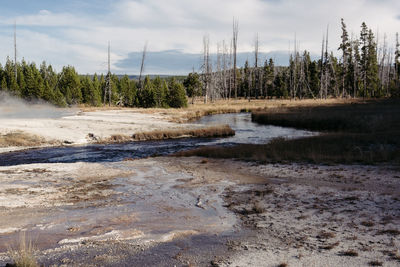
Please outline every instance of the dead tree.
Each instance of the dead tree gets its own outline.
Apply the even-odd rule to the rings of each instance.
[[[142,79],[142,75],[144,71],[145,60],[147,49],[147,47],[148,43],[146,42],[143,49],[141,64],[140,72],[139,77],[139,89],[143,88],[142,87],[142,82],[141,84]]]
[[[228,99],[230,99],[232,95],[232,63],[233,47],[233,43],[232,39],[230,43],[229,58],[229,86],[228,84],[229,88]]]
[[[205,97],[204,99],[204,103],[207,103],[211,84],[211,76],[210,56],[209,53],[209,38],[206,34],[203,38],[203,67],[202,65],[203,73],[203,83],[204,87],[203,89],[203,93]]]
[[[111,79],[110,62],[110,42],[108,42],[108,70],[106,78],[106,85],[104,89],[104,105],[106,104],[106,100],[107,94],[108,92],[109,98],[109,106],[111,106],[111,94],[112,96],[111,89]]]
[[[237,87],[236,76],[237,58],[237,47],[238,29],[238,21],[233,18],[233,40],[232,38],[233,46],[233,87],[235,94],[235,98],[237,98]]]
[[[328,24],[327,29],[325,43],[325,61],[324,63],[326,67],[328,64],[328,44],[329,30],[329,26]],[[324,97],[326,100],[328,93],[328,88],[329,72],[327,71],[325,71],[325,83],[324,90],[325,88]]]
[[[213,101],[219,97],[221,95],[223,83],[222,82],[223,77],[222,76],[222,66],[221,68],[222,58],[221,47],[220,43],[217,43],[217,53],[216,72],[214,75],[214,85],[212,97],[212,101]]]
[[[226,76],[227,68],[227,49],[226,45],[225,40],[223,40],[222,47],[222,86],[223,96],[225,100],[227,97],[227,80]]]
[[[254,88],[255,94],[253,95],[257,98],[258,98],[259,88],[259,77],[258,72],[259,74],[258,67],[258,63],[259,47],[259,43],[258,32],[255,37],[254,50],[255,63],[254,64]],[[249,102],[250,100],[250,94],[249,96]]]
[[[14,23],[14,66],[15,78],[16,83],[17,81],[17,48],[16,31],[16,20]]]
[[[321,100],[323,98],[324,86],[324,55],[324,51],[325,37],[323,34],[322,45],[321,55],[320,64],[320,92],[319,92]]]

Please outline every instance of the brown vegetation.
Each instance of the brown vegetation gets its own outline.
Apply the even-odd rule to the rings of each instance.
[[[27,240],[25,232],[22,232],[20,235],[19,245],[17,249],[10,248],[9,251],[10,256],[12,259],[14,263],[12,264],[8,264],[8,266],[19,267],[38,267],[39,265],[36,260],[34,256],[34,252],[35,250],[33,245],[32,242]]]
[[[197,137],[202,138],[225,137],[236,135],[234,131],[229,125],[217,125],[215,126],[206,127],[191,129],[161,130],[146,132],[136,133],[131,136],[119,134],[115,134],[108,138],[103,140],[99,140],[99,143],[120,143],[132,141],[139,141],[160,140],[182,138],[192,138]]]
[[[343,256],[349,256],[354,257],[358,256],[358,252],[354,250],[350,249],[350,250],[340,252],[340,255]]]
[[[281,138],[274,139],[270,143],[261,145],[249,144],[242,144],[230,147],[223,147],[217,146],[200,148],[193,150],[180,152],[175,155],[180,156],[199,156],[215,158],[233,158],[258,161],[263,162],[281,162],[302,161],[314,163],[359,163],[372,164],[382,162],[387,162],[400,163],[400,150],[396,147],[374,146],[372,142],[375,140],[373,136],[364,135],[366,136],[338,134],[334,135],[326,134],[325,135],[289,140]]]
[[[215,147],[201,148],[193,151],[178,153],[182,156],[200,156],[222,158],[237,158],[247,160],[274,162],[301,161],[316,163],[359,163],[372,164],[382,162],[400,163],[400,114],[400,101],[385,101],[361,103],[346,105],[336,105],[312,107],[288,107],[271,109],[261,112],[253,112],[252,120],[260,123],[322,131],[333,131],[316,136],[292,140],[277,138],[268,144],[258,145],[239,145],[227,148]]]
[[[50,143],[43,138],[39,136],[22,132],[18,131],[16,132],[12,132],[2,135],[0,135],[0,147],[19,146],[38,146]]]

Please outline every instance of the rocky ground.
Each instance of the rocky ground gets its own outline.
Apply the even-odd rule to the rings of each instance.
[[[10,246],[16,247],[22,230],[38,249],[34,256],[44,265],[84,266],[130,266],[134,263],[143,266],[353,266],[400,266],[400,230],[400,171],[398,167],[388,166],[328,166],[301,164],[260,164],[228,160],[216,160],[193,157],[187,158],[160,157],[156,158],[101,164],[94,163],[36,164],[0,168],[0,215],[0,266],[12,261],[8,253]]]

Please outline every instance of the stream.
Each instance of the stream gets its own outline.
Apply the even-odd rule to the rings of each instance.
[[[237,180],[224,175],[230,171],[213,171],[212,162],[206,164],[187,158],[178,160],[171,164],[175,159],[153,158],[142,161],[122,161],[126,159],[144,158],[155,155],[166,155],[207,145],[229,146],[242,143],[263,144],[277,137],[292,138],[314,135],[312,132],[274,126],[260,125],[252,122],[250,113],[214,115],[204,117],[194,123],[205,125],[228,124],[236,131],[235,136],[224,138],[198,138],[135,142],[120,144],[44,148],[0,154],[0,166],[17,166],[13,169],[4,168],[1,179],[4,190],[0,192],[0,204],[7,205],[0,214],[0,267],[10,261],[6,258],[1,258],[1,253],[7,252],[7,246],[18,240],[19,231],[26,231],[28,237],[32,237],[37,248],[45,251],[40,260],[45,266],[58,265],[66,259],[85,265],[107,265],[99,255],[108,259],[111,248],[113,259],[120,265],[130,266],[130,262],[140,262],[148,267],[162,262],[169,267],[181,263],[174,257],[180,253],[185,253],[191,257],[198,257],[199,253],[206,255],[215,255],[216,251],[225,249],[227,240],[238,233],[237,216],[226,208],[223,197],[228,187],[236,186]],[[77,162],[97,162],[103,166],[95,175],[87,174],[90,170],[84,167],[99,168],[98,165],[82,164]],[[18,166],[32,163],[78,163],[76,164],[51,164]],[[127,175],[117,174],[115,178],[112,174],[122,172]],[[171,169],[170,164],[177,167]],[[93,246],[84,244],[98,244]]]
[[[264,144],[277,137],[291,138],[295,138],[313,135],[313,132],[284,127],[265,125],[260,125],[251,121],[251,113],[233,113],[205,116],[194,123],[199,124],[209,125],[220,124],[229,124],[236,134],[234,136],[226,138],[187,138],[156,141],[139,141],[120,144],[111,144],[105,145],[95,144],[83,146],[59,147],[46,148],[6,153],[0,154],[0,166],[11,166],[23,164],[42,163],[62,163],[85,162],[117,162],[129,158],[131,159],[144,158],[151,156],[163,156],[208,145],[216,145],[227,146],[246,143],[257,144]]]

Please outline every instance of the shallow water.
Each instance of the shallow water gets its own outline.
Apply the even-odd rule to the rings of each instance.
[[[178,236],[206,236],[196,242],[190,244],[190,248],[198,255],[198,249],[209,244],[219,244],[216,248],[222,247],[223,235],[229,236],[235,235],[236,216],[224,207],[223,194],[226,188],[236,183],[228,179],[202,183],[200,179],[192,184],[188,183],[196,177],[190,172],[172,171],[157,165],[157,160],[135,161],[123,161],[124,159],[141,158],[157,155],[166,155],[207,145],[228,146],[241,143],[259,144],[268,142],[272,139],[278,137],[293,138],[312,135],[315,133],[287,128],[261,125],[251,122],[251,115],[247,113],[206,116],[195,123],[208,125],[217,124],[229,124],[236,132],[235,136],[227,138],[214,138],[180,139],[157,141],[133,142],[120,144],[49,148],[7,153],[0,154],[0,166],[8,166],[33,163],[99,162],[108,167],[134,172],[130,175],[93,183],[76,184],[79,190],[86,192],[83,199],[57,206],[40,209],[21,209],[25,216],[31,216],[28,224],[23,226],[29,236],[35,237],[35,243],[40,250],[63,246],[73,246],[87,241],[130,240],[131,244],[143,244],[154,242],[168,242]],[[18,239],[18,231],[0,237],[0,252],[6,249],[6,245]],[[57,264],[71,253],[67,251],[51,260],[47,258],[43,261],[46,265]],[[171,253],[175,251],[175,245],[162,246],[163,253]],[[51,172],[38,174],[44,182]],[[144,265],[152,265],[148,258],[143,260]],[[67,190],[69,185],[61,186],[57,190]],[[15,210],[15,217],[22,216]],[[81,261],[79,252],[76,260]],[[0,265],[7,263],[0,259]],[[90,186],[94,186],[93,191],[89,191]],[[101,190],[102,186],[107,189]]]
[[[198,138],[135,142],[119,144],[101,145],[91,145],[72,147],[62,147],[38,149],[0,154],[0,166],[10,166],[23,164],[40,163],[61,163],[84,162],[117,162],[129,158],[133,159],[159,155],[167,155],[184,150],[187,150],[207,145],[223,145],[227,146],[242,143],[260,144],[267,143],[276,137],[294,138],[312,135],[316,133],[284,127],[265,125],[260,125],[251,121],[251,113],[240,113],[238,114],[225,114],[206,116],[194,123],[207,125],[222,124],[229,124],[236,132],[235,136],[224,138]]]

